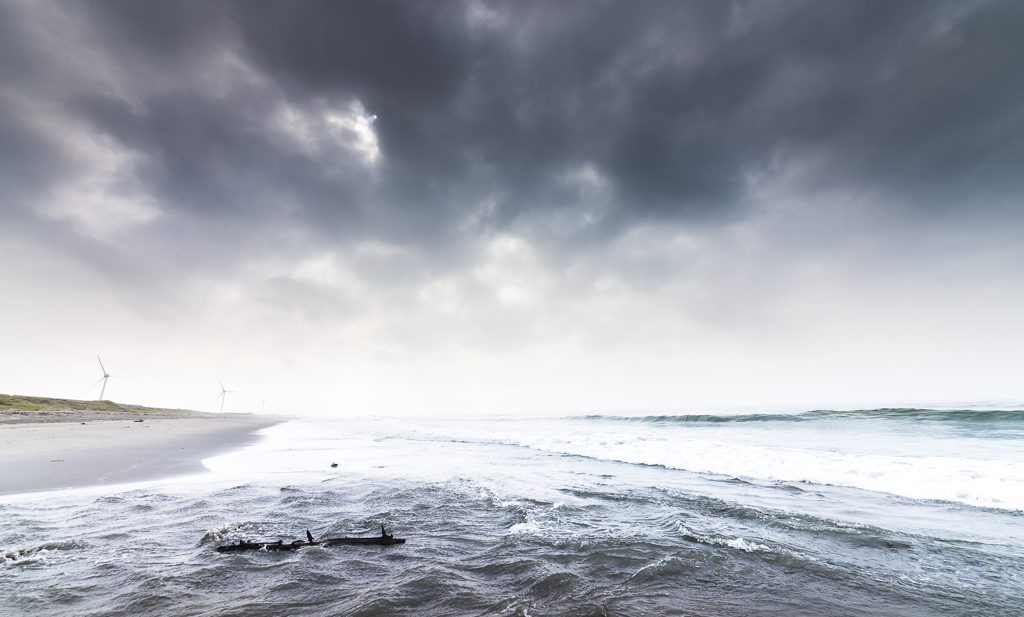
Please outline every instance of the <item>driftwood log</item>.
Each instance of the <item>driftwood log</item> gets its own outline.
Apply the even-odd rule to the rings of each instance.
[[[380,537],[374,537],[332,538],[316,541],[308,530],[306,531],[307,541],[297,540],[287,544],[280,540],[273,542],[252,542],[245,540],[241,540],[236,544],[223,545],[216,548],[217,552],[232,552],[248,550],[284,551],[311,546],[367,545],[385,545],[404,544],[406,540],[387,534],[382,524]]]

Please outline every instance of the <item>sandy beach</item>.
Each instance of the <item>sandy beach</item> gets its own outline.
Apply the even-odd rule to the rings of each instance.
[[[0,494],[94,485],[118,484],[203,471],[202,459],[252,443],[257,439],[256,430],[284,422],[286,418],[245,414],[145,414],[89,410],[0,414]]]

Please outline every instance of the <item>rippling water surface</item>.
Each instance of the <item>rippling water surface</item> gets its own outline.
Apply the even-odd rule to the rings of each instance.
[[[260,445],[204,461],[212,473],[146,484],[7,496],[0,503],[0,598],[6,614],[21,615],[924,615],[1024,615],[1024,412],[1017,410],[892,410],[854,412],[461,420],[297,420],[267,429]],[[244,538],[292,541],[310,531],[317,537],[379,534],[380,524],[408,543],[389,547],[315,547],[280,553],[216,553],[216,546]]]

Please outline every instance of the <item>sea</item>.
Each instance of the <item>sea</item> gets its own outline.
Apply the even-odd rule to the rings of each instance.
[[[834,410],[756,410],[548,415],[536,417],[395,417],[297,418],[263,430],[258,444],[205,460],[206,473],[135,484],[0,496],[0,615],[386,616],[391,615],[553,616],[654,615],[721,616],[1024,616],[1024,407],[979,405],[958,408]],[[292,551],[218,553],[216,547],[242,540],[283,540],[380,535],[381,525],[405,545],[308,547]]]

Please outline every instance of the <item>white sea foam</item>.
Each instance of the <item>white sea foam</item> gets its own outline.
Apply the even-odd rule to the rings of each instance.
[[[741,537],[732,538],[720,537],[694,532],[681,523],[676,523],[676,530],[684,537],[704,544],[724,546],[748,552],[773,552],[772,548],[766,544],[753,541],[749,541]]]
[[[1008,509],[1024,509],[1024,462],[1019,454],[1018,439],[986,444],[988,458],[957,456],[928,456],[921,444],[912,444],[909,437],[898,439],[880,433],[871,444],[870,453],[863,453],[868,447],[845,445],[841,427],[824,427],[819,434],[809,434],[805,428],[783,437],[776,429],[769,444],[759,444],[756,430],[749,427],[728,427],[705,431],[657,426],[625,427],[607,423],[540,422],[472,423],[434,427],[419,432],[459,440],[509,444],[549,452],[758,480],[843,486],[893,494],[911,498],[953,501],[972,505]],[[955,438],[942,443],[945,455],[958,450]]]
[[[770,552],[771,548],[764,544],[749,542],[742,538],[736,538],[725,542],[726,546],[748,552]]]
[[[1024,462],[1018,438],[981,439],[919,425],[897,431],[876,421],[862,421],[857,424],[812,423],[732,424],[707,428],[670,426],[665,424],[546,419],[522,421],[497,421],[405,422],[398,431],[394,423],[387,423],[388,437],[448,442],[508,444],[540,451],[755,480],[842,486],[892,494],[915,499],[943,500],[1003,509],[1024,509]],[[356,466],[370,460],[381,423],[315,421],[315,429],[303,421],[273,429],[272,438],[259,447],[204,461],[213,471],[246,471],[286,475],[316,469],[330,478],[328,465],[337,452],[367,452],[366,458],[354,457]]]
[[[849,454],[802,448],[764,447],[717,442],[685,441],[677,442],[583,436],[579,440],[554,443],[544,438],[523,439],[520,444],[536,449],[639,464],[656,465],[692,471],[758,479],[838,485],[891,493],[918,499],[941,499],[978,505],[1011,508],[1024,508],[1024,462],[975,460],[945,457],[911,457]]]

